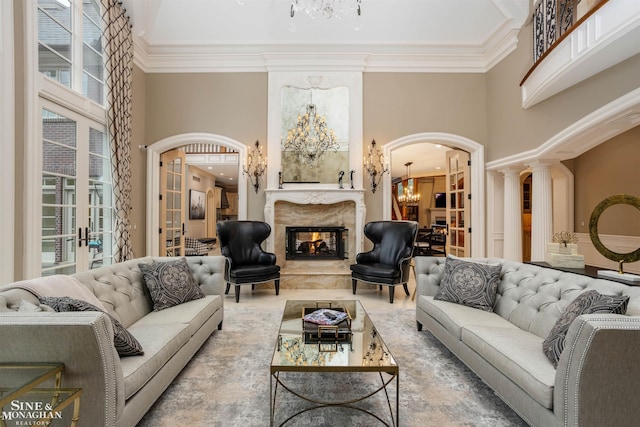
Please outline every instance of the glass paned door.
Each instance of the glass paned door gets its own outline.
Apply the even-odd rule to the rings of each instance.
[[[160,254],[164,254],[167,256],[180,256],[184,254],[184,215],[185,211],[184,204],[184,192],[183,188],[185,173],[185,164],[186,156],[184,152],[179,150],[172,150],[161,154],[161,189],[160,212],[160,222],[161,226],[160,235]]]
[[[41,268],[43,275],[58,274],[71,274],[77,271],[75,267],[78,243],[77,222],[77,125],[76,121],[43,108],[42,113],[42,181],[41,200],[42,214],[41,233],[42,237],[41,248]]]
[[[113,192],[111,171],[110,150],[108,143],[107,135],[99,130],[90,127],[89,132],[89,179],[88,196],[89,216],[88,220],[89,228],[88,243],[89,255],[89,269],[96,268],[103,265],[110,265],[113,261],[113,226],[114,220],[112,198]]]
[[[42,173],[40,204],[41,208],[41,262],[40,269],[42,275],[69,274],[94,268],[111,263],[113,222],[111,169],[110,156],[105,130],[101,125],[68,110],[60,110],[53,104],[45,102],[46,106],[42,109],[41,149]]]
[[[470,256],[469,250],[470,246],[470,204],[468,203],[469,193],[469,163],[470,157],[469,153],[458,150],[451,150],[446,153],[447,164],[446,179],[447,197],[446,214],[449,236],[447,240],[447,253],[461,257]]]

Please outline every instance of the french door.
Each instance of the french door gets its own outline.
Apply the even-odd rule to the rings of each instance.
[[[447,253],[461,257],[470,256],[470,237],[471,227],[470,220],[471,216],[470,209],[470,184],[469,179],[470,173],[470,157],[469,153],[461,150],[451,150],[446,153],[446,161],[447,165],[446,176],[447,199],[446,210],[447,225],[448,229],[447,249]]]
[[[113,218],[110,152],[105,126],[84,116],[41,98],[41,120],[40,157],[41,165],[40,210],[41,214],[40,229],[41,275],[76,273],[112,263],[113,253]]]
[[[176,149],[162,153],[160,157],[161,161],[160,174],[161,178],[160,213],[160,254],[168,256],[179,256],[184,255],[184,226],[185,220],[184,216],[185,212],[184,181],[186,173],[186,156],[184,151]]]

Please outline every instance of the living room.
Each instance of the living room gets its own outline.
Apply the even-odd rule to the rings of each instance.
[[[618,24],[598,29],[596,43],[586,14],[574,40],[567,36],[534,67],[534,1],[481,2],[501,19],[479,39],[430,43],[419,30],[419,19],[428,19],[427,27],[444,29],[434,21],[456,20],[448,9],[429,13],[428,6],[402,2],[405,15],[418,15],[401,24],[424,37],[420,42],[409,42],[407,32],[385,40],[378,22],[366,15],[396,10],[387,1],[362,1],[361,29],[356,31],[349,21],[310,20],[302,12],[290,17],[291,2],[226,1],[214,6],[196,2],[188,8],[170,1],[148,2],[123,0],[131,21],[134,42],[131,102],[130,195],[127,236],[131,259],[160,255],[160,158],[165,152],[199,142],[239,154],[231,190],[237,194],[237,206],[223,214],[233,218],[268,222],[279,239],[268,238],[264,248],[277,254],[285,278],[287,273],[284,251],[281,208],[287,204],[331,206],[346,200],[354,206],[350,216],[350,257],[335,275],[341,276],[340,299],[351,295],[349,266],[356,254],[373,246],[363,233],[364,224],[394,217],[392,173],[383,174],[375,193],[362,161],[374,139],[388,167],[398,162],[400,152],[428,144],[469,153],[471,161],[469,176],[471,235],[461,256],[541,261],[550,236],[564,230],[578,235],[578,251],[588,265],[616,270],[618,263],[601,256],[589,238],[589,219],[598,202],[615,194],[638,195],[640,144],[640,58],[637,44],[638,12],[630,0],[594,2],[593,16],[601,22]],[[38,4],[45,8],[47,1],[14,0],[0,2],[1,38],[0,135],[7,150],[0,162],[7,177],[2,184],[2,198],[13,208],[2,213],[0,224],[10,249],[0,262],[0,285],[61,272],[82,272],[95,263],[96,247],[89,247],[90,258],[75,259],[58,268],[49,264],[57,253],[45,244],[40,158],[31,154],[41,152],[40,110],[56,112],[54,104],[63,97],[57,82],[36,72],[38,59],[37,22]],[[278,173],[283,170],[281,88],[302,83],[320,88],[349,87],[349,159],[342,190],[333,175],[321,184],[285,182],[280,189]],[[640,223],[635,209],[612,210],[601,230],[604,243],[627,253],[640,246]],[[283,14],[277,34],[290,39],[269,42],[247,36],[259,20],[256,15]],[[257,139],[269,165],[256,190],[243,170]],[[522,184],[529,175],[533,176],[532,226],[528,231],[521,201]],[[283,279],[283,299],[305,297],[304,289]],[[206,217],[186,228],[202,238],[212,235]],[[363,298],[388,303],[384,293],[362,288]],[[255,307],[254,293],[244,286],[239,304]],[[576,58],[565,52],[574,42],[589,39]],[[257,289],[255,298],[275,299],[272,288]],[[304,198],[318,192],[331,196],[326,201],[311,203]],[[410,297],[399,295],[395,305],[412,307]],[[473,26],[473,19],[465,15],[455,29]],[[627,263],[624,270],[640,274],[638,263]],[[78,213],[93,204],[79,198]],[[172,19],[186,24],[180,31],[172,26]],[[217,31],[228,32],[232,37],[217,39]],[[412,167],[415,173],[421,158],[414,158]],[[89,116],[98,110],[88,101]],[[288,27],[292,20],[297,24],[293,34]],[[201,29],[191,22],[218,28]],[[76,224],[68,238],[76,240]],[[225,310],[235,302],[229,294]],[[206,177],[206,165],[196,173]],[[182,197],[189,198],[188,182]],[[350,170],[355,188],[350,189]],[[322,80],[309,84],[309,77]]]

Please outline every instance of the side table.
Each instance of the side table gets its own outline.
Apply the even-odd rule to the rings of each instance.
[[[73,403],[73,414],[70,427],[76,427],[79,417],[80,396],[82,392],[82,388],[62,388],[62,378],[64,370],[64,363],[0,363],[0,426],[6,426],[5,421],[12,420],[27,422],[31,425],[42,425],[57,418],[61,418],[61,411]],[[55,383],[53,388],[39,388],[38,386],[55,377]],[[47,398],[51,400],[45,402]]]

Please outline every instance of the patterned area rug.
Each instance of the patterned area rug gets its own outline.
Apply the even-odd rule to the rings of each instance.
[[[282,311],[271,308],[263,310],[249,309],[226,303],[224,327],[210,338],[138,425],[148,427],[186,425],[216,427],[239,426],[248,427],[269,425],[270,364]],[[525,426],[526,424],[479,379],[428,332],[418,332],[415,325],[415,310],[400,309],[375,312],[367,310],[382,337],[400,366],[400,426]],[[347,390],[369,391],[381,382],[377,374],[289,374],[286,379],[298,390],[317,394],[318,398],[334,397]],[[366,426],[385,425],[373,417],[356,410],[344,408],[324,408],[306,412],[286,423],[285,426]],[[275,424],[280,424],[290,415],[305,408],[304,402],[279,389]],[[391,423],[389,409],[382,392],[360,405],[375,413],[387,423]],[[395,408],[394,396],[391,392],[392,404]]]

